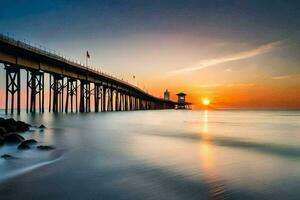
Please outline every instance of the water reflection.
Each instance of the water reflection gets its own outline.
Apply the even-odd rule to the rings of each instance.
[[[203,139],[199,142],[200,154],[200,160],[201,170],[208,185],[209,190],[209,194],[212,199],[225,199],[225,186],[220,179],[217,170],[215,166],[216,160],[217,159],[214,151],[214,147],[211,141],[212,137],[209,132],[209,111],[205,110],[203,114],[202,128],[201,135]]]

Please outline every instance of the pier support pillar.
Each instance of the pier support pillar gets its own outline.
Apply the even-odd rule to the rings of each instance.
[[[82,112],[90,112],[90,82],[84,81],[81,80],[80,87],[80,106],[79,111]]]
[[[103,85],[102,88],[102,103],[101,101],[102,105],[102,112],[106,112],[106,94],[107,90],[106,92],[107,88],[107,87]]]
[[[128,98],[127,94],[124,94],[125,102],[124,101],[125,105],[125,111],[128,111]]]
[[[115,111],[119,111],[119,92],[117,88],[115,91]]]
[[[70,108],[71,112],[73,113],[74,109],[74,105],[73,103],[75,99],[75,109],[77,113],[78,111],[78,100],[77,96],[78,90],[78,85],[77,80],[69,78],[67,81],[67,93],[66,97],[65,112],[67,113],[70,106]]]
[[[94,98],[95,108],[95,112],[99,112],[99,108],[101,96],[101,85],[99,84],[94,84]]]
[[[49,101],[49,113],[51,110],[51,105],[52,107],[52,111],[55,112],[63,112],[63,104],[64,100],[63,96],[64,86],[64,77],[61,75],[53,74],[52,76],[50,73],[50,79],[49,77],[50,82],[50,86]],[[53,96],[52,99],[52,103],[51,100],[51,96]]]
[[[20,114],[20,95],[21,97],[20,90],[20,86],[21,88],[20,81],[20,68],[13,66],[5,64],[6,76],[6,92],[5,111],[6,115],[8,113],[8,109],[9,93],[11,97],[11,103],[10,110],[11,108],[11,113],[12,115],[14,111],[14,107],[15,101],[14,103],[15,94],[17,98],[17,113]]]
[[[27,69],[27,76],[26,103],[26,112],[31,111],[29,112],[34,113],[36,112],[36,99],[38,95],[39,112],[44,112],[44,72],[38,71],[39,70],[29,71]],[[29,105],[29,99],[30,101],[30,106]],[[29,111],[29,106],[30,108],[30,110]],[[30,92],[30,96],[29,94]]]
[[[110,111],[113,111],[113,97],[114,91],[112,87],[110,89]]]

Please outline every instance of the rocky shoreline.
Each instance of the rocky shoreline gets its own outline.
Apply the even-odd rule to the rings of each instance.
[[[17,121],[12,118],[7,119],[1,118],[0,119],[0,146],[7,144],[18,144],[18,149],[21,150],[25,150],[29,149],[33,146],[31,145],[35,145],[39,142],[37,140],[31,139],[25,140],[25,138],[19,134],[23,132],[29,131],[32,126],[32,125],[26,123],[22,121]],[[40,150],[50,150],[55,148],[52,146],[39,145],[35,147]],[[13,156],[7,155],[9,154],[5,154],[0,157],[5,158],[10,158]],[[42,129],[47,128],[43,125],[40,125],[39,128]]]

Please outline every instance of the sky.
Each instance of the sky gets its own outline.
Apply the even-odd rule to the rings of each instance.
[[[0,21],[1,33],[7,33],[19,39],[24,39],[57,51],[67,56],[85,63],[85,53],[88,49],[91,56],[90,65],[96,68],[124,79],[140,87],[157,96],[162,96],[165,89],[171,90],[171,96],[175,101],[177,92],[185,92],[189,101],[193,103],[196,108],[202,108],[201,101],[207,97],[211,102],[210,108],[225,109],[229,108],[262,109],[269,108],[273,109],[300,108],[300,1],[282,0],[154,0],[83,0],[12,0],[1,2],[0,13]],[[3,88],[4,78],[0,79],[0,87]]]

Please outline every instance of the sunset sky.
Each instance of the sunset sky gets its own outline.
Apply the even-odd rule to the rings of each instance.
[[[26,39],[50,48],[85,63],[85,51],[89,51],[91,56],[90,64],[94,67],[129,81],[157,96],[162,96],[164,89],[170,90],[173,98],[177,92],[184,92],[188,94],[188,98],[196,107],[201,108],[201,102],[204,97],[210,99],[212,108],[300,108],[300,1],[278,0],[205,0],[102,0],[96,1],[88,0],[84,1],[80,0],[11,0],[1,2],[0,13],[0,22],[1,32],[13,34],[19,39]],[[4,83],[4,70],[1,71],[0,85],[3,91]]]

